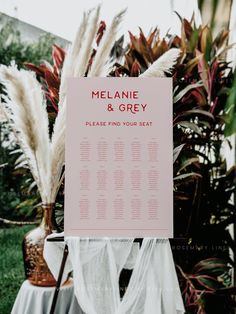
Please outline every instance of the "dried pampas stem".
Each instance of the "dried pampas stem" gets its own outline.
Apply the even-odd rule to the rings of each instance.
[[[159,58],[143,73],[142,73],[139,77],[145,78],[143,77],[164,77],[166,76],[165,73],[171,73],[171,71],[177,60],[180,54],[180,49],[174,48],[173,48],[166,52]]]
[[[8,121],[9,120],[7,115],[6,108],[5,110],[4,106],[1,101],[1,96],[0,99],[0,123],[6,121]]]
[[[66,117],[65,113],[66,105],[65,100],[62,105],[59,107],[59,111],[57,115],[57,117],[55,121],[54,128],[51,141],[51,162],[50,169],[51,175],[51,199],[55,200],[61,181],[62,170],[64,165],[65,155],[65,121]]]
[[[74,62],[78,56],[80,52],[82,47],[83,41],[85,38],[86,29],[92,10],[83,13],[83,18],[81,23],[76,34],[75,38],[72,43],[71,48],[71,58]]]
[[[79,60],[77,60],[77,65],[76,63],[74,74],[73,76],[76,77],[84,76],[86,70],[92,53],[93,47],[93,42],[96,36],[97,30],[99,25],[100,9],[100,4],[96,9],[95,13],[88,29],[86,33],[84,45],[83,43],[83,50],[81,50],[81,55],[79,56]]]
[[[4,106],[6,110],[5,111],[13,126],[22,149],[28,161],[28,164],[32,174],[36,182],[43,202],[50,202],[50,198],[49,194],[50,188],[49,162],[50,158],[50,144],[48,126],[48,117],[46,109],[46,104],[41,87],[33,73],[23,70],[18,70],[14,64],[8,67],[4,66],[0,66],[0,80],[6,89],[8,97],[5,97],[6,103]]]
[[[59,93],[60,97],[59,106],[64,102],[64,100],[66,92],[66,78],[72,76],[73,76],[73,71],[75,66],[75,62],[79,60],[78,59],[81,49],[82,45],[85,35],[86,29],[91,11],[90,11],[83,14],[83,18],[81,23],[76,34],[75,38],[66,55],[63,66],[61,76],[61,81]]]
[[[127,10],[122,10],[121,12],[114,17],[112,23],[110,27],[105,33],[105,34],[102,39],[97,51],[90,70],[88,74],[89,77],[93,77],[104,76],[104,75],[106,68],[106,64],[109,58],[109,55],[112,48],[116,39],[116,35],[120,24],[126,11]]]
[[[19,70],[14,66],[7,67],[2,65],[0,68],[0,81],[5,85],[8,97],[5,97],[6,102],[1,104],[4,111],[26,158],[25,160],[22,156],[18,159],[18,167],[28,165],[39,190],[43,203],[51,203],[55,202],[56,197],[61,180],[62,172],[64,164],[65,146],[65,100],[60,107],[55,123],[52,138],[50,143],[48,127],[48,117],[46,109],[46,105],[41,87],[37,81],[33,73],[25,70]]]

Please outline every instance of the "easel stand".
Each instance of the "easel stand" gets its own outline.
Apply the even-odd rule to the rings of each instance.
[[[62,278],[64,271],[65,266],[69,251],[68,252],[68,247],[66,243],[64,250],[62,259],[56,285],[53,297],[53,299],[49,314],[54,314],[57,302],[58,296],[60,289]],[[64,237],[54,237],[56,238],[47,239],[48,242],[64,242]]]

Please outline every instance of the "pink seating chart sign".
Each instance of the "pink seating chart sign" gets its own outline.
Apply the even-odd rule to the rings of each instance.
[[[94,237],[173,237],[173,154],[172,131],[172,78],[77,78],[68,80],[66,146],[65,212],[65,236]]]

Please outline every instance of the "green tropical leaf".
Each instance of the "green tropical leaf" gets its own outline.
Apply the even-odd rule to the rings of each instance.
[[[229,269],[227,262],[225,260],[218,258],[210,258],[201,261],[195,265],[193,269],[193,273],[198,274],[214,274],[217,276],[221,275]]]
[[[226,116],[226,121],[225,130],[224,132],[227,137],[231,135],[236,133],[236,73],[235,71],[233,85],[229,93],[225,110],[224,109]]]
[[[177,159],[182,150],[185,145],[186,144],[182,144],[174,148],[173,155],[173,162],[174,164]]]
[[[203,85],[202,81],[199,81],[199,82],[192,84],[189,85],[182,90],[176,95],[174,97],[174,103],[176,103],[187,93],[191,90],[199,87],[202,87]]]
[[[195,157],[194,158],[190,158],[184,161],[181,165],[179,171],[178,169],[178,173],[185,169],[186,168],[194,163],[198,163],[199,162],[199,158]]]
[[[202,132],[200,128],[194,123],[187,121],[182,121],[178,123],[178,125],[185,128],[190,129],[199,135],[202,136]]]
[[[186,117],[187,118],[189,119],[197,116],[203,119],[206,119],[212,121],[212,122],[215,121],[214,115],[209,112],[204,110],[196,109],[191,109],[193,110],[188,110],[184,112],[183,112],[177,116],[174,120],[174,124],[176,124],[180,122],[181,121],[186,121]]]
[[[200,178],[202,177],[199,173],[191,172],[190,173],[178,175],[179,176],[174,177],[174,181],[182,180],[190,178],[197,178],[195,177]]]
[[[194,279],[196,279],[199,284],[205,289],[210,290],[216,290],[220,288],[222,288],[222,284],[215,278],[211,276],[203,275],[198,275],[200,276],[195,276]]]

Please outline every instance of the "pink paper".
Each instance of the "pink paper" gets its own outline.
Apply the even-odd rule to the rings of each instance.
[[[65,235],[89,237],[97,236],[122,237],[173,237],[173,155],[172,122],[172,78],[79,78],[68,80],[67,117],[66,144],[66,177],[65,200]]]

